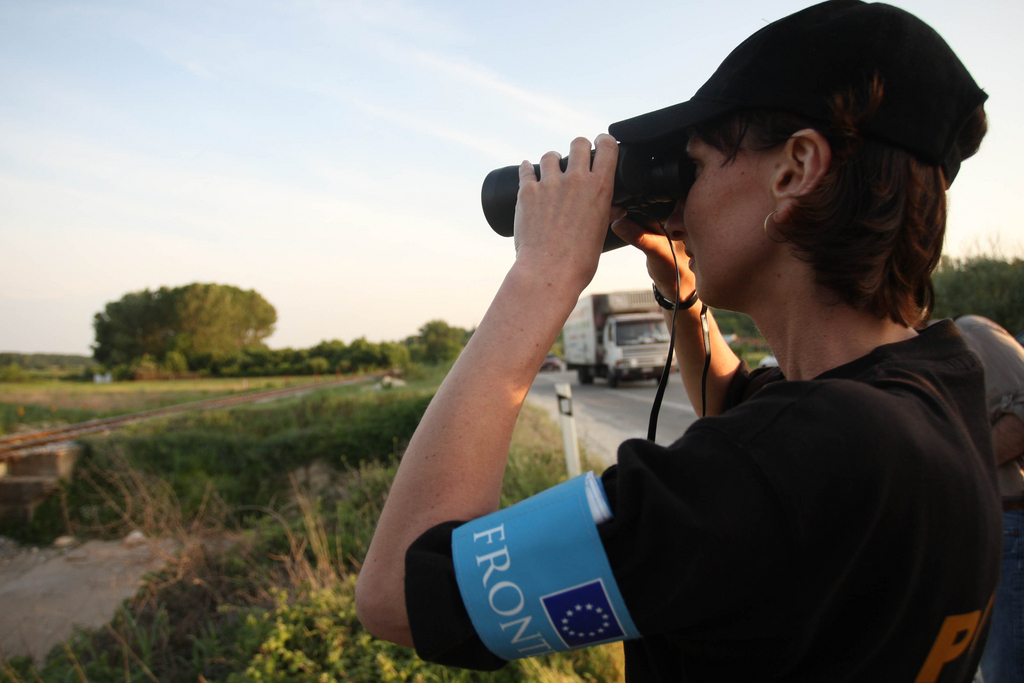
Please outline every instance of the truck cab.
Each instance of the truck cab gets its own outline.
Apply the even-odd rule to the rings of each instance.
[[[666,360],[669,332],[663,316],[659,311],[654,313],[621,314],[608,317],[604,329],[602,351],[603,372],[598,375],[607,378],[609,386],[614,388],[620,379],[647,379],[659,377]]]
[[[563,331],[567,368],[576,369],[581,383],[590,384],[595,376],[607,378],[609,387],[616,387],[620,379],[648,379],[658,377],[667,359],[670,337],[663,313],[654,300],[651,290],[640,290],[591,295],[581,299],[567,321]]]

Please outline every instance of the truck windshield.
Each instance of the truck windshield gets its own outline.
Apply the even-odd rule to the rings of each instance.
[[[640,320],[638,321],[619,321],[616,325],[616,344],[620,346],[666,342],[670,339],[666,323],[662,320]]]

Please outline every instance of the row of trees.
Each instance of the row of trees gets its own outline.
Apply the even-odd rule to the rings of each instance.
[[[401,342],[386,341],[373,343],[362,336],[347,344],[339,340],[324,341],[307,349],[283,349],[249,348],[227,353],[203,353],[177,358],[172,351],[164,361],[163,367],[151,360],[148,367],[144,361],[121,371],[120,376],[159,376],[162,370],[177,374],[196,373],[201,375],[227,377],[238,376],[301,375],[336,373],[349,374],[408,367],[412,363],[432,365],[453,361],[465,345],[470,333],[465,329],[451,326],[441,320],[433,320],[421,327],[419,333]]]
[[[95,315],[94,359],[121,378],[195,374],[214,376],[246,376],[345,373],[404,367],[411,363],[436,364],[452,361],[468,341],[471,332],[439,320],[428,321],[416,334],[400,342],[371,342],[362,337],[348,344],[338,340],[326,341],[308,349],[268,349],[263,341],[273,332],[277,317],[275,308],[257,292],[227,285],[194,283],[187,286],[130,292]],[[937,300],[934,317],[954,317],[965,314],[984,315],[1016,334],[1024,330],[1024,260],[982,256],[957,259],[945,257],[933,276]],[[722,332],[733,332],[742,337],[755,337],[758,332],[746,315],[716,311]]]
[[[1017,258],[1006,260],[991,256],[975,256],[959,258],[944,257],[932,276],[936,301],[932,317],[936,319],[951,318],[971,314],[984,316],[998,323],[1014,336],[1024,332],[1024,260]],[[715,317],[722,333],[734,333],[743,338],[753,338],[761,336],[752,320],[745,314],[715,310]]]
[[[268,349],[263,340],[274,331],[276,309],[257,292],[226,285],[193,283],[182,287],[134,292],[106,305],[94,318],[95,335],[94,358],[119,379],[198,375],[205,376],[251,376],[349,373],[406,367],[411,363],[435,365],[453,360],[468,341],[470,332],[437,319],[424,324],[416,334],[400,342],[371,342],[362,337],[347,344],[339,340],[326,341],[307,349]]]
[[[0,368],[15,364],[26,370],[75,370],[90,366],[92,362],[89,357],[75,354],[57,354],[35,353],[30,354],[9,352],[2,352],[0,356]]]

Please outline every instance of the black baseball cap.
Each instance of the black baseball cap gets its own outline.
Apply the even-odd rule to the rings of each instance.
[[[882,103],[862,132],[865,136],[907,150],[928,164],[942,166],[951,184],[961,162],[955,146],[956,138],[969,116],[987,97],[945,41],[930,26],[904,10],[881,3],[865,3],[858,0],[828,0],[768,24],[737,46],[691,100],[610,125],[609,132],[622,143],[646,142],[680,133],[686,128],[741,109],[781,110],[827,124],[832,118],[830,104],[835,94],[864,86],[877,74],[884,84]]]

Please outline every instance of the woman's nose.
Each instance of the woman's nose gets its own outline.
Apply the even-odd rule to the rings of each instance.
[[[684,214],[684,200],[677,200],[674,209],[666,221],[665,225],[665,229],[671,239],[675,241],[685,239],[685,227],[683,218]]]

